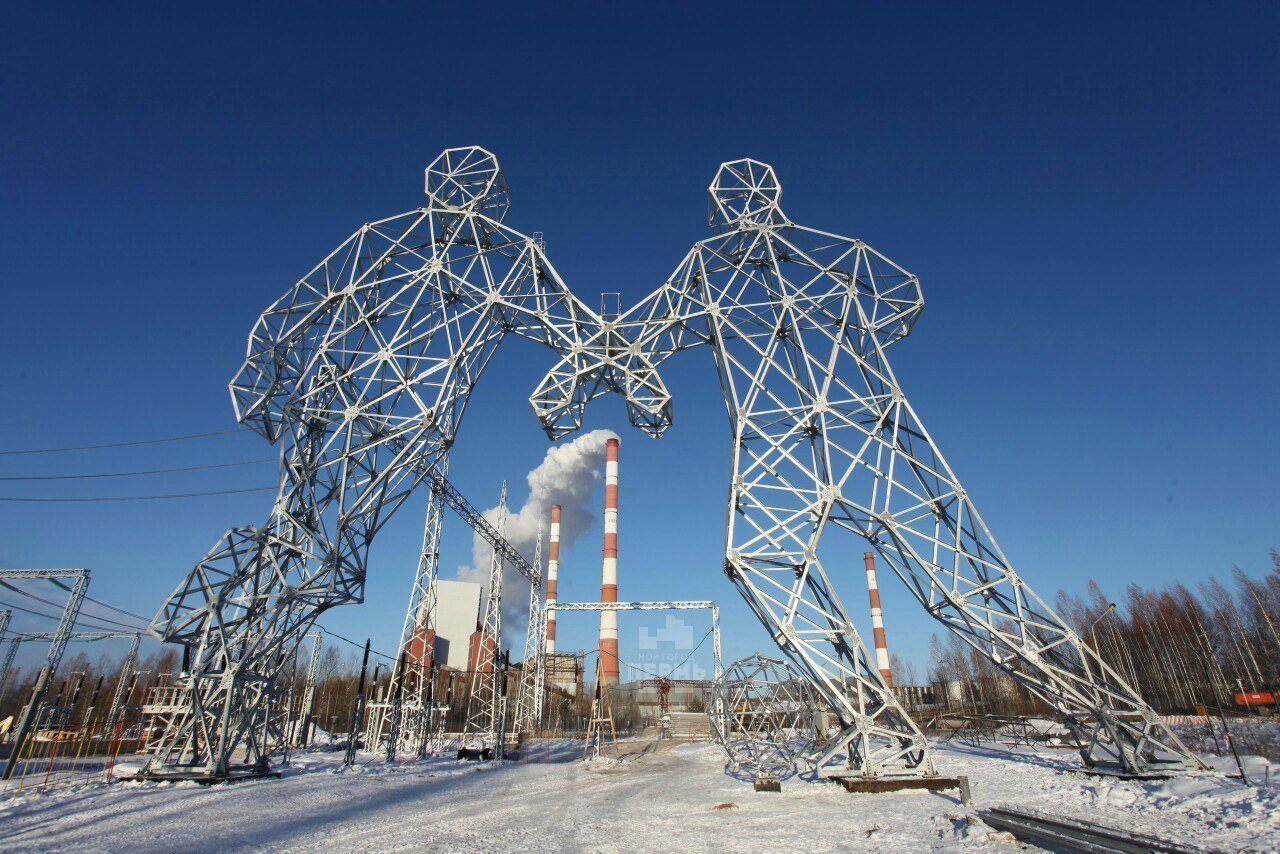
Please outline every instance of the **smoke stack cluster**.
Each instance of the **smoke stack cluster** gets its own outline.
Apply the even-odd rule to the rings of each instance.
[[[606,444],[606,460],[604,530],[601,601],[605,603],[617,602],[617,547],[619,448],[620,443],[617,438],[610,438]],[[601,677],[606,685],[616,685],[619,681],[619,657],[617,611],[601,611],[598,651]]]
[[[877,667],[887,686],[892,688],[892,679],[877,579],[874,552],[865,552],[864,556],[869,594]]]
[[[545,642],[545,651],[547,655],[555,654],[556,638],[556,616],[555,605],[557,601],[557,587],[559,560],[561,505],[557,504],[550,508],[550,528],[546,583],[546,606],[547,610]]]

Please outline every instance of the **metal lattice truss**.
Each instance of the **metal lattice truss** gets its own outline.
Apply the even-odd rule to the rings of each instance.
[[[428,500],[422,547],[410,591],[400,646],[401,651],[409,650],[405,668],[395,668],[388,692],[391,697],[402,697],[399,703],[398,726],[392,733],[392,704],[380,703],[369,706],[368,742],[375,749],[386,738],[397,738],[396,753],[421,757],[428,751],[433,713],[431,663],[434,650],[433,626],[437,625],[435,600],[443,522],[444,497],[441,491],[433,490]],[[447,477],[448,458],[446,453],[437,464],[438,478]]]
[[[160,639],[193,647],[188,716],[163,739],[144,772],[148,776],[226,775],[265,771],[268,751],[281,734],[270,732],[271,708],[279,703],[279,672],[292,649],[325,609],[363,600],[369,543],[453,443],[472,390],[503,339],[510,333],[542,343],[562,356],[586,352],[586,344],[600,336],[604,321],[565,287],[538,241],[503,225],[508,199],[505,180],[492,153],[473,147],[447,150],[426,169],[428,206],[362,226],[263,314],[251,333],[246,362],[230,385],[237,419],[281,447],[280,486],[272,511],[264,525],[230,529],[177,587],[155,618],[150,629]],[[558,399],[553,377],[537,392],[536,411],[580,424],[582,399]],[[623,379],[618,387],[642,389],[640,379]]]
[[[756,778],[769,777],[781,779],[794,774],[797,762],[807,756],[814,747],[817,716],[810,683],[783,661],[754,654],[729,666],[724,675],[715,685],[715,693],[719,700],[720,714],[712,717],[716,737],[729,756],[731,770]]]
[[[869,541],[933,616],[1059,711],[1081,738],[1087,764],[1116,764],[1128,772],[1204,768],[1143,701],[1015,572],[908,401],[886,357],[886,348],[908,335],[924,304],[918,280],[862,241],[795,225],[779,207],[781,189],[772,167],[751,159],[723,164],[709,189],[713,237],[696,244],[661,288],[605,327],[586,352],[564,358],[559,371],[579,377],[574,392],[583,400],[637,377],[651,417],[640,426],[658,436],[670,421],[670,407],[654,369],[678,351],[708,345],[717,367],[734,436],[725,571],[782,649],[836,713],[842,727],[821,755],[820,772],[871,776],[934,774],[925,739],[879,676],[822,560],[824,536],[847,532]],[[557,436],[555,418],[544,418]]]
[[[89,585],[89,570],[82,568],[69,569],[29,569],[0,570],[0,585],[11,587],[9,580],[43,579],[49,581],[67,591],[68,597],[54,632],[48,633],[31,633],[14,637],[5,661],[4,674],[5,679],[20,640],[47,637],[50,642],[45,661],[38,674],[29,697],[13,725],[8,758],[2,774],[3,779],[10,779],[17,766],[42,704],[49,684],[57,670],[74,629]],[[63,579],[71,581],[71,585],[63,584]]]
[[[543,615],[542,593],[540,584],[530,584],[528,607],[528,618],[515,715],[515,728],[517,733],[531,733],[541,720],[544,700],[545,672],[541,659],[544,648],[546,620]],[[539,526],[535,547],[534,565],[540,573],[543,567],[542,558],[543,529]]]
[[[472,676],[463,739],[464,746],[471,748],[496,747],[501,726],[505,718],[505,699],[502,682],[506,675],[498,661],[502,638],[503,555],[501,550],[493,549],[489,577],[486,589],[478,642],[471,663]],[[506,504],[507,484],[504,480],[501,489],[496,526],[499,538],[505,541],[505,531],[508,514]]]
[[[289,734],[291,747],[306,747],[309,743],[312,730],[311,716],[313,712],[320,655],[323,644],[323,635],[319,632],[313,632],[309,634],[313,641],[303,685],[303,693],[299,707],[297,717]]]
[[[369,704],[369,743],[376,746],[384,744],[393,755],[425,756],[433,743],[442,744],[437,732],[443,725],[443,706],[434,702],[431,660],[434,649],[434,628],[437,624],[434,583],[438,575],[443,510],[446,506],[453,510],[500,555],[531,582],[530,601],[541,601],[540,551],[531,564],[447,478],[448,459],[444,456],[429,477],[431,493],[424,531],[423,546],[410,592],[400,649],[407,652],[404,666],[395,668],[388,691],[390,702]]]

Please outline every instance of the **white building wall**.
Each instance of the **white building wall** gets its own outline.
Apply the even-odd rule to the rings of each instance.
[[[468,669],[468,648],[471,635],[475,632],[480,615],[482,586],[477,583],[458,581],[438,580],[434,582],[436,613],[429,623],[436,628],[435,658],[440,664],[460,670]]]

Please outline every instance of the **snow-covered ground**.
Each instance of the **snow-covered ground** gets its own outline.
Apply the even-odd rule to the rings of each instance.
[[[43,794],[22,794],[0,801],[0,850],[269,851],[491,851],[878,850],[882,851],[1017,850],[1016,845],[995,835],[973,815],[984,806],[1011,805],[1084,818],[1206,848],[1232,851],[1280,849],[1280,765],[1272,770],[1277,787],[1249,786],[1223,778],[1138,783],[1081,775],[1072,752],[939,744],[936,756],[943,774],[970,776],[974,803],[962,807],[957,793],[903,792],[853,795],[830,783],[791,778],[780,794],[762,793],[724,773],[725,756],[716,745],[670,744],[619,760],[577,761],[579,747],[565,742],[542,754],[541,761],[500,765],[461,763],[445,758],[407,761],[393,767],[365,757],[355,770],[340,770],[341,753],[297,753],[281,780],[247,781],[225,786],[142,783],[97,784]],[[1263,760],[1251,762],[1261,778]]]
[[[1229,719],[1229,731],[1240,754],[1253,754],[1267,757],[1274,761],[1280,761],[1280,721],[1266,718],[1245,717]],[[1230,755],[1229,743],[1226,739],[1222,723],[1214,718],[1184,716],[1172,728],[1188,747],[1194,750],[1223,755]]]

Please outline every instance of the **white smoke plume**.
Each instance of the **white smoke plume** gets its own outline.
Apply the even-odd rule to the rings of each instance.
[[[583,533],[591,529],[597,517],[589,502],[602,472],[607,440],[619,437],[611,430],[596,430],[579,436],[570,442],[550,447],[540,464],[528,473],[529,495],[519,510],[509,510],[504,536],[518,551],[532,562],[540,526],[543,534],[543,573],[545,565],[551,505],[561,504],[561,554]],[[529,582],[513,566],[505,565],[503,580],[503,640],[508,643],[523,639],[528,615]],[[471,564],[457,568],[455,578],[488,586],[492,548],[479,534],[474,534]],[[483,512],[484,517],[496,526],[499,508],[494,507]],[[512,649],[513,658],[519,656],[522,650]]]

